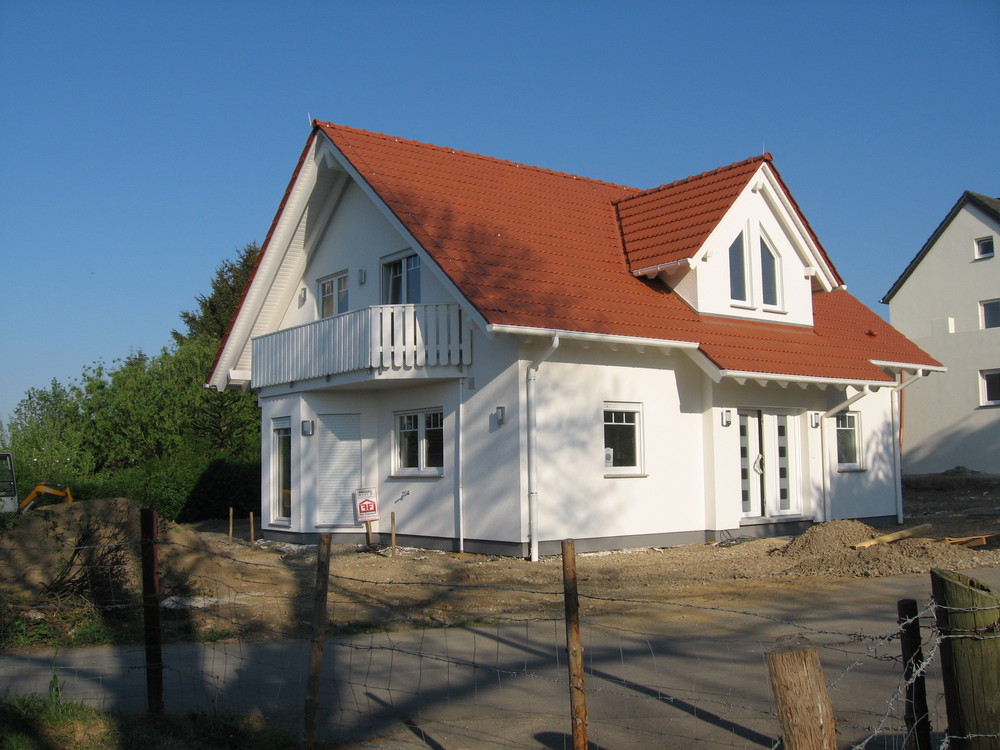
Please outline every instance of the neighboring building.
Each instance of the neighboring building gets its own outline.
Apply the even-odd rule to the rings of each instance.
[[[947,373],[914,385],[906,391],[902,437],[904,473],[933,473],[959,466],[1000,475],[1000,256],[1000,199],[966,191],[881,301],[890,305],[891,324],[949,368]]]
[[[392,512],[401,543],[517,555],[555,554],[564,538],[575,538],[579,550],[682,543],[800,530],[813,521],[845,517],[885,521],[901,518],[896,426],[899,388],[940,365],[845,291],[843,282],[766,154],[647,191],[325,123],[316,122],[264,244],[263,252],[208,378],[209,387],[254,389],[262,406],[262,521],[266,536],[292,538],[330,531],[346,542],[364,539],[353,500],[377,496],[381,514],[373,529],[385,541]]]

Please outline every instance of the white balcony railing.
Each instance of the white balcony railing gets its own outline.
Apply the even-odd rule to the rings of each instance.
[[[252,362],[252,387],[256,388],[374,368],[399,371],[443,365],[471,365],[471,334],[468,319],[456,304],[411,304],[376,306],[261,336],[253,339]]]

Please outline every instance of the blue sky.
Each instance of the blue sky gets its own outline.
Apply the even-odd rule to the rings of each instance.
[[[135,2],[0,0],[0,277],[3,281],[0,384],[0,421],[6,418],[28,388],[77,379],[85,365],[167,346],[181,310],[192,309],[221,261],[250,241],[262,242],[307,135],[312,117],[647,189],[767,151],[854,294],[887,317],[879,300],[965,189],[1000,196],[1000,96],[1000,5],[994,0],[879,2],[506,2]]]

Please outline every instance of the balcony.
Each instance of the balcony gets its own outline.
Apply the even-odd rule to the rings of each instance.
[[[375,306],[253,338],[251,387],[255,388],[373,370],[404,375],[420,369],[451,365],[470,365],[472,360],[470,323],[458,306],[453,304],[410,304]]]

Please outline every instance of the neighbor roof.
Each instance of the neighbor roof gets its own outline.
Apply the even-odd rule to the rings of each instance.
[[[844,290],[814,293],[814,327],[805,327],[700,315],[661,282],[632,275],[647,265],[692,256],[752,177],[766,163],[828,263],[824,252],[765,154],[648,191],[323,122],[316,121],[313,135],[323,134],[489,325],[555,330],[693,343],[722,371],[873,381],[893,380],[871,360],[930,366],[938,364]]]
[[[886,294],[880,301],[885,304],[889,303],[930,250],[960,210],[966,205],[972,203],[1000,224],[1000,198],[993,198],[970,191],[966,190],[929,238],[908,265]]]

